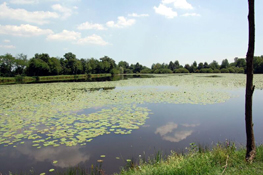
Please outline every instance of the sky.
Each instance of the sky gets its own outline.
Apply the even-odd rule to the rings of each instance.
[[[98,59],[104,56],[108,56],[117,62],[122,61],[126,61],[131,64],[139,63],[149,67],[154,63],[167,63],[177,60],[182,64],[191,64],[195,61],[200,62],[206,62],[211,63],[214,59],[221,64],[222,60],[227,58],[232,63],[235,57],[245,58],[248,45],[248,22],[247,20],[248,8],[247,0],[0,0],[0,56],[10,52],[13,56],[22,53],[31,58],[37,53],[47,53],[51,56],[56,57],[63,57],[64,53],[71,52],[76,55],[78,59],[85,58],[94,58]],[[263,55],[263,9],[263,0],[255,0],[256,15],[256,42],[255,55]]]

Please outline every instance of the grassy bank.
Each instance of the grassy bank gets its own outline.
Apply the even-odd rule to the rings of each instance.
[[[8,84],[12,84],[29,83],[46,82],[62,81],[75,80],[87,79],[94,78],[110,77],[112,75],[110,74],[82,74],[78,75],[66,75],[48,76],[39,76],[31,77],[25,76],[7,77],[0,77],[0,85]]]
[[[189,149],[189,153],[185,154],[178,154],[173,152],[165,159],[163,159],[159,156],[154,157],[156,158],[150,160],[145,163],[141,160],[137,165],[132,163],[130,164],[130,168],[121,171],[120,175],[175,175],[173,174],[179,175],[200,174],[204,175],[205,174],[234,174],[238,175],[243,174],[251,174],[249,175],[258,174],[263,174],[263,145],[257,147],[257,153],[255,161],[251,164],[246,162],[244,158],[246,150],[244,149],[237,150],[234,144],[225,143],[223,144],[218,144],[210,151],[202,149],[194,144],[193,143]]]
[[[263,145],[258,146],[257,149],[256,157],[253,163],[247,163],[245,160],[245,155],[246,151],[245,148],[237,149],[233,143],[225,142],[227,143],[218,144],[210,150],[197,146],[193,142],[188,149],[188,153],[184,154],[180,154],[173,152],[165,158],[163,158],[160,152],[156,153],[153,157],[147,160],[144,158],[140,158],[139,162],[135,163],[134,159],[126,159],[130,161],[128,161],[126,165],[121,172],[114,175],[223,175],[221,174],[230,175],[256,175],[263,174]],[[89,168],[75,167],[70,168],[62,172],[58,171],[52,172],[52,174],[63,175],[107,175],[103,169],[103,163],[100,163],[94,166],[92,164]],[[14,175],[35,174],[33,170],[31,173],[13,173],[9,172],[9,175]]]

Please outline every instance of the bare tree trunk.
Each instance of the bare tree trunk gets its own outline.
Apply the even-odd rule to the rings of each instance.
[[[247,149],[246,156],[246,160],[248,161],[252,161],[255,156],[256,151],[254,135],[253,129],[252,112],[252,99],[255,86],[253,86],[253,62],[255,43],[255,29],[254,4],[254,0],[248,0],[249,10],[248,18],[249,24],[249,40],[248,49],[246,57],[247,65],[247,72],[246,93],[245,111],[246,129],[247,143],[246,147]]]

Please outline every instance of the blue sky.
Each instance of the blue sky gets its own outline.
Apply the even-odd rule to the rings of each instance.
[[[63,57],[64,53],[71,52],[76,54],[77,58],[94,58],[98,59],[106,55],[112,58],[117,62],[123,60],[133,64],[137,62],[150,67],[152,63],[160,63],[179,60],[180,64],[193,63],[193,61],[210,63],[214,60],[220,62],[226,58],[231,62],[237,57],[245,57],[248,43],[247,0],[62,0],[0,0],[0,54],[10,53],[14,55],[21,53],[27,54],[30,59],[36,53],[47,53],[51,56],[58,57]],[[255,55],[263,55],[263,11],[259,8],[263,7],[263,0],[256,0],[256,46]]]

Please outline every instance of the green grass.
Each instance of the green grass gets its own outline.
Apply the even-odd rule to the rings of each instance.
[[[203,175],[207,174],[212,175],[216,174],[243,175],[263,174],[263,145],[257,147],[257,154],[255,159],[252,164],[245,162],[245,154],[246,150],[243,148],[237,150],[234,144],[225,143],[214,146],[212,150],[205,150],[193,144],[189,147],[189,153],[184,155],[173,152],[164,160],[159,157],[154,159],[149,160],[147,163],[143,163],[142,159],[138,165],[134,165],[127,169],[123,169],[120,174],[123,175],[181,175],[198,174]]]

